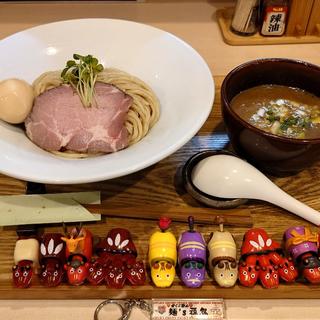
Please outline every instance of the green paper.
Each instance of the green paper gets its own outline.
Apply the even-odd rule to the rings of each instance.
[[[47,224],[51,223],[96,221],[101,219],[100,214],[92,214],[80,204],[95,204],[100,203],[100,192],[80,192],[78,193],[66,193],[54,194],[30,195],[0,196],[0,226],[8,226],[30,224]]]

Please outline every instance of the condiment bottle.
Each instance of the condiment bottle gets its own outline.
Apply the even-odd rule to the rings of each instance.
[[[257,28],[258,15],[259,9],[258,11],[259,5],[259,0],[237,0],[236,6],[231,25],[231,30],[236,33],[242,35],[251,35],[257,32]]]
[[[262,13],[263,20],[261,30],[261,35],[268,36],[280,36],[284,34],[285,30],[288,11],[288,0],[264,0],[263,5],[263,15]]]

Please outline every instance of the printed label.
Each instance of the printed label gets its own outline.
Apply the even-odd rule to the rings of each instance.
[[[225,314],[225,307],[223,299],[208,299],[174,300],[170,300],[162,301],[164,300],[152,299],[153,305],[153,313],[152,320],[184,320],[199,319],[222,320],[226,319]]]
[[[281,35],[284,33],[285,29],[285,24],[287,11],[287,7],[268,7],[265,13],[264,21],[262,26],[261,33],[264,35]]]

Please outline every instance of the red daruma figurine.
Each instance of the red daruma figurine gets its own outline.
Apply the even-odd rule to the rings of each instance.
[[[40,266],[41,270],[39,275],[41,283],[45,286],[50,287],[58,286],[62,282],[65,272],[64,268],[65,258],[65,244],[61,238],[63,234],[57,233],[48,233],[41,236],[40,247]]]
[[[31,284],[32,278],[34,273],[36,273],[39,263],[39,244],[38,240],[34,237],[28,238],[21,238],[17,240],[14,251],[14,260],[15,264],[12,269],[12,274],[14,286],[18,288],[28,288]]]
[[[89,265],[88,261],[90,261],[92,254],[92,235],[90,231],[84,228],[79,229],[77,228],[73,228],[67,237],[61,237],[62,240],[66,242],[66,252],[67,264],[64,265],[64,267],[67,272],[68,282],[72,285],[80,285],[84,283],[87,278],[89,273],[88,269]]]
[[[291,259],[288,259],[284,257],[279,243],[271,239],[264,229],[255,228],[257,229],[251,229],[246,232],[241,249],[241,257],[239,265],[239,281],[243,286],[251,287],[255,285],[258,280],[259,280],[262,286],[266,288],[277,288],[279,284],[279,277],[287,282],[292,282],[297,278],[298,274]]]
[[[126,282],[134,286],[145,284],[146,276],[145,268],[142,260],[137,260],[137,250],[130,233],[127,229],[119,228],[114,228],[108,232],[107,237],[96,246],[96,251],[98,258],[92,261],[91,262],[89,268],[89,275],[88,280],[91,284],[96,285],[105,281],[107,286],[113,288],[123,288]]]

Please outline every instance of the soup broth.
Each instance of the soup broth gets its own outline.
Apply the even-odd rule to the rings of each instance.
[[[244,120],[254,126],[267,132],[286,137],[301,139],[305,139],[320,138],[320,98],[312,94],[301,89],[278,85],[263,85],[251,88],[240,93],[231,100],[231,108]]]

